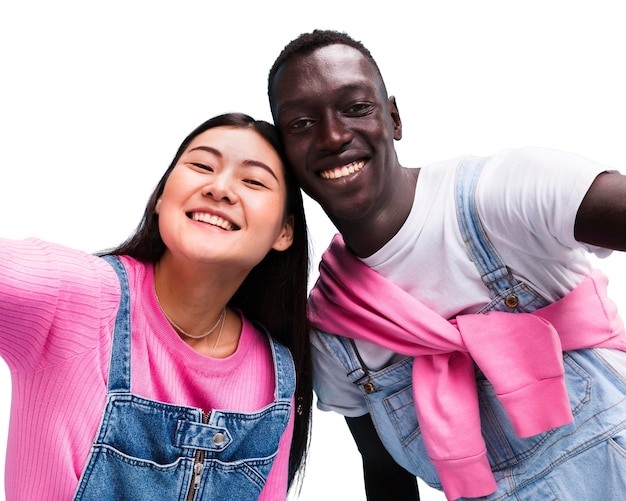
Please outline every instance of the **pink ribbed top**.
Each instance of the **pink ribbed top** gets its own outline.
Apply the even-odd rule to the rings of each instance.
[[[89,254],[33,239],[14,241],[0,239],[0,354],[8,364],[12,377],[12,403],[6,466],[6,493],[8,501],[40,499],[68,500],[72,498],[102,416],[105,402],[112,332],[119,301],[119,283],[115,272],[105,261]],[[225,360],[201,356],[181,340],[164,317],[155,299],[153,267],[124,257],[131,291],[132,331],[132,392],[147,398],[209,410],[216,408],[249,412],[262,408],[274,400],[274,370],[267,338],[244,318],[241,338],[236,352]],[[281,439],[279,453],[260,500],[286,499],[288,460],[294,419]]]

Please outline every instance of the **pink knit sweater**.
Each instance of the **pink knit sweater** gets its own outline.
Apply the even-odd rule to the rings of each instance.
[[[8,364],[12,377],[12,403],[6,466],[6,500],[11,501],[40,499],[60,501],[72,499],[104,410],[112,331],[119,301],[119,281],[113,269],[103,260],[89,254],[36,240],[12,241],[0,239],[0,354]],[[258,332],[244,317],[241,338],[236,352],[225,360],[201,356],[181,340],[164,317],[155,299],[153,284],[153,268],[129,258],[122,258],[129,275],[132,316],[132,392],[147,398],[209,410],[215,409],[255,411],[274,401],[274,373],[270,349],[265,334]],[[293,418],[281,440],[278,455],[260,499],[265,500],[282,500],[286,498],[289,449],[293,430]]]
[[[448,321],[358,260],[345,246],[338,235],[322,257],[319,280],[309,296],[309,317],[313,326],[323,331],[369,341],[401,354],[414,356],[413,378],[420,381],[413,388],[415,405],[426,448],[437,471],[448,499],[485,496],[496,490],[481,433],[473,361],[477,364],[493,385],[519,437],[531,436],[568,423],[573,419],[564,382],[562,351],[594,347],[614,348],[626,351],[624,329],[615,307],[606,294],[607,278],[595,271],[573,291],[560,300],[531,314],[497,312],[463,315]]]

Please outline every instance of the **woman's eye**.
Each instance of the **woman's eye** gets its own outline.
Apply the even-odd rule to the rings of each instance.
[[[265,188],[267,187],[265,184],[258,180],[252,179],[245,179],[244,182],[245,183],[255,186],[257,186]]]
[[[205,170],[211,172],[213,171],[213,168],[207,165],[199,163],[192,163],[190,164],[200,169]]]

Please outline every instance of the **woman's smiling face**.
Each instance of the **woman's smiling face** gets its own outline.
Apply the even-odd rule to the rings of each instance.
[[[273,147],[254,130],[228,126],[222,126],[206,130],[193,139],[172,170],[156,208],[161,236],[170,253],[205,263],[228,263],[243,269],[250,269],[260,262],[270,249],[283,250],[291,245],[293,235],[291,220],[285,213],[287,192],[282,161]]]

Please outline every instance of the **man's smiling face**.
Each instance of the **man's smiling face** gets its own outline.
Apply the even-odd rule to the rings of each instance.
[[[401,127],[393,99],[388,99],[383,82],[375,66],[357,50],[346,45],[334,44],[317,49],[311,53],[298,55],[287,61],[278,71],[271,90],[272,111],[284,142],[288,159],[304,191],[318,202],[333,219],[348,220],[365,216],[377,201],[388,198],[385,192],[389,185],[385,180],[397,161],[393,141],[400,138]]]

